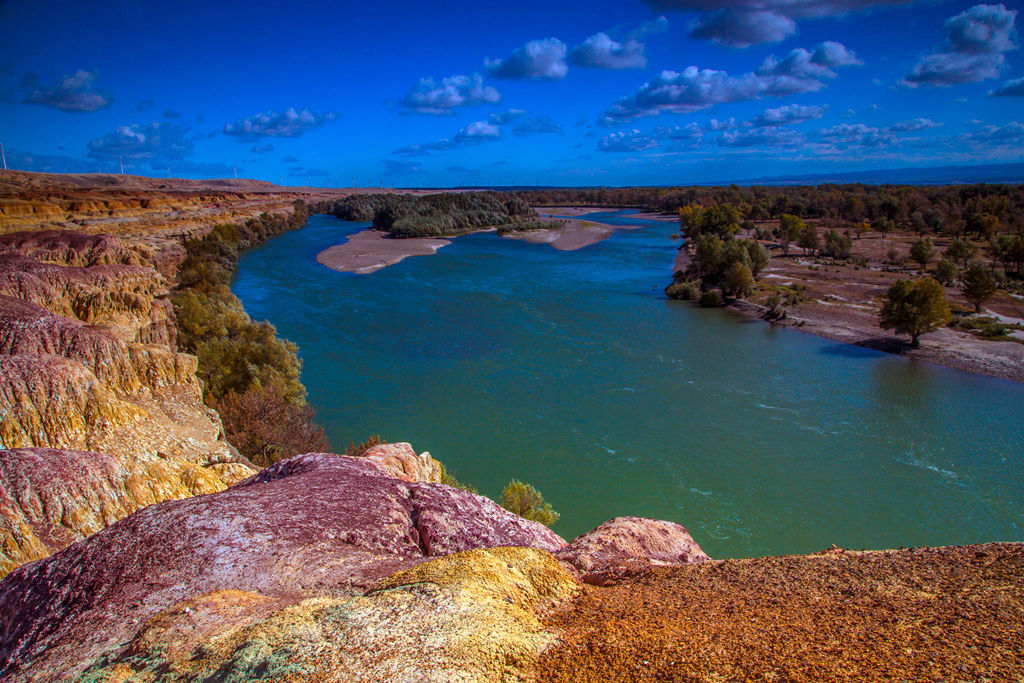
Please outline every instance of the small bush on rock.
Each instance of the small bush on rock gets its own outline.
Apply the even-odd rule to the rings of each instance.
[[[542,494],[532,485],[513,479],[502,491],[502,507],[526,519],[533,520],[550,527],[561,517],[543,498]]]

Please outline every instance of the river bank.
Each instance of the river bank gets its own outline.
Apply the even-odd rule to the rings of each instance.
[[[880,328],[879,312],[888,289],[896,280],[922,277],[921,273],[910,267],[884,263],[888,250],[906,253],[916,237],[911,235],[879,235],[853,241],[852,255],[862,260],[838,262],[828,258],[792,254],[784,256],[775,248],[770,263],[760,275],[761,288],[748,299],[733,302],[729,308],[747,316],[762,318],[767,310],[767,300],[773,292],[801,288],[800,302],[788,307],[786,318],[770,322],[836,341],[895,354],[911,360],[924,361],[966,372],[1024,383],[1024,346],[1019,339],[993,340],[947,326],[922,336],[920,348],[909,349],[908,338]],[[982,314],[1001,318],[1005,323],[1024,320],[1024,301],[1004,292],[1000,292],[983,306]],[[974,306],[964,298],[960,287],[946,287],[946,294],[955,318],[973,315]],[[689,253],[684,248],[675,266],[676,270],[684,268]],[[940,238],[937,246],[945,246]]]

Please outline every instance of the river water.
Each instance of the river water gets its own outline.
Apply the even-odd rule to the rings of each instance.
[[[304,383],[335,450],[374,433],[429,451],[463,479],[493,498],[512,477],[532,482],[563,516],[553,529],[569,539],[616,515],[638,515],[681,522],[713,558],[813,552],[828,547],[872,548],[1024,540],[1024,385],[980,377],[775,327],[723,310],[708,310],[663,298],[675,252],[672,224],[640,221],[609,211],[602,222],[645,225],[572,253],[483,233],[461,237],[432,256],[411,258],[367,276],[336,272],[316,263],[315,254],[367,225],[314,215],[305,228],[273,238],[242,256],[233,289],[253,319],[268,319],[302,350]]]

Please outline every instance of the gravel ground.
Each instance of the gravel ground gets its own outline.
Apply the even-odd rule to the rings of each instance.
[[[543,656],[537,681],[835,681],[839,680],[986,681],[1024,680],[1024,544],[991,544],[970,546],[873,552],[829,551],[815,555],[708,562],[679,568],[660,568],[612,587],[590,587],[572,607],[549,618],[549,625],[564,630],[563,643]]]

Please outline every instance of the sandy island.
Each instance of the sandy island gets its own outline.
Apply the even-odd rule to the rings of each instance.
[[[584,207],[545,207],[537,211],[544,218],[554,218],[563,222],[562,227],[557,229],[532,231],[505,235],[508,239],[519,239],[534,244],[547,244],[560,251],[574,251],[607,239],[618,229],[636,229],[642,227],[638,225],[628,226],[613,226],[582,220],[589,214],[595,212],[594,208]],[[609,211],[607,207],[595,209],[598,211]]]
[[[434,254],[439,249],[450,244],[451,239],[435,238],[415,238],[391,239],[384,232],[368,229],[349,236],[346,242],[331,247],[319,253],[316,258],[319,263],[337,271],[367,274],[399,262],[407,257]],[[561,251],[574,251],[607,239],[618,229],[634,229],[643,227],[639,225],[611,226],[583,220],[590,212],[610,210],[606,208],[560,207],[544,207],[542,216],[558,218],[564,224],[558,229],[514,233],[503,236],[510,239],[518,239],[534,244],[547,244]],[[637,213],[643,219],[676,221],[676,218]]]
[[[349,236],[346,242],[328,248],[317,255],[316,259],[320,264],[337,271],[367,274],[396,263],[410,256],[433,255],[438,249],[451,244],[451,240],[436,238],[391,239],[384,232],[368,229]]]

